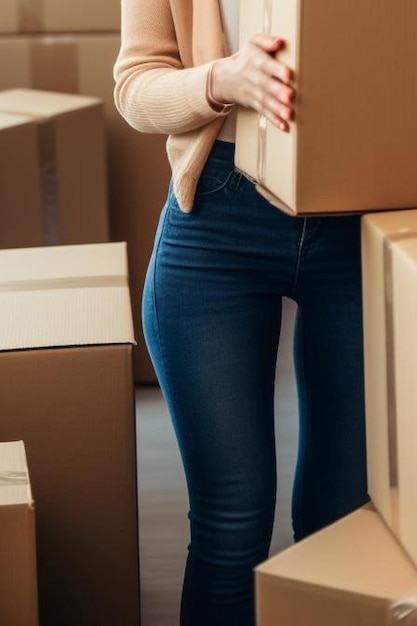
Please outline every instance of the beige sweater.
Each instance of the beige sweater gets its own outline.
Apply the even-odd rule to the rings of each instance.
[[[196,187],[199,176],[224,119],[224,114],[215,113],[206,99],[206,85],[208,72],[213,61],[225,55],[225,48],[218,0],[122,0],[121,49],[114,68],[115,86],[115,103],[121,114],[133,128],[143,132],[168,134],[167,151],[173,174],[175,193],[182,211],[191,212]]]

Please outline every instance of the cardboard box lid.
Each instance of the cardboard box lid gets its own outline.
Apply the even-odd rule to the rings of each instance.
[[[21,113],[30,116],[48,118],[72,112],[82,108],[100,105],[103,101],[99,98],[75,94],[66,94],[55,92],[31,89],[10,89],[8,90],[0,91],[0,111]]]
[[[0,131],[32,122],[33,118],[29,116],[17,113],[8,113],[0,111]]]
[[[134,338],[128,279],[126,242],[116,243],[92,244],[4,250],[0,250],[0,351],[46,347],[134,343]]]
[[[12,442],[0,442],[0,505],[32,504],[32,496],[24,444],[22,440]]]
[[[323,587],[329,590],[340,591],[395,601],[417,587],[417,571],[383,521],[373,509],[364,507],[319,532],[318,532],[258,566],[257,570],[259,574],[272,576],[289,581]]]
[[[416,230],[412,231],[408,231],[408,236],[403,239],[396,242],[396,254],[401,257],[403,263],[410,269],[415,272],[417,269],[417,223],[416,225]]]
[[[393,235],[398,235],[404,233],[417,232],[417,209],[403,209],[405,210],[391,211],[385,211],[365,214],[362,218],[363,225],[362,227],[372,228],[375,232],[380,232],[382,237]]]

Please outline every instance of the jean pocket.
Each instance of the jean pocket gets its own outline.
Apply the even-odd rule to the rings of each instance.
[[[206,167],[201,174],[196,189],[196,197],[209,196],[220,192],[226,188],[233,175],[234,170],[229,168],[221,169],[209,167]]]

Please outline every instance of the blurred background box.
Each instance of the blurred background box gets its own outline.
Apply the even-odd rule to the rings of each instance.
[[[417,617],[417,605],[411,606],[408,611],[397,611],[396,604],[404,600],[403,610],[406,608],[410,593],[414,595],[417,584],[417,571],[379,515],[368,505],[278,554],[256,568],[256,588],[257,626],[319,626],[351,626],[355,624],[366,626],[391,626],[405,624],[414,624]]]
[[[241,0],[241,42],[245,41],[255,32],[269,31],[285,40],[285,45],[278,55],[279,60],[294,70],[295,102],[295,120],[289,133],[283,132],[251,110],[239,108],[236,145],[236,165],[259,182],[260,191],[276,206],[291,214],[303,214],[367,211],[382,209],[410,208],[417,205],[417,177],[415,173],[417,158],[417,82],[415,78],[415,62],[417,47],[414,25],[417,20],[417,3],[413,0],[362,0],[359,5],[348,0],[278,0],[257,3],[252,0]],[[401,97],[393,84],[401,74]]]
[[[1,623],[8,626],[38,626],[37,574],[36,567],[36,546],[35,513],[24,446],[23,441],[0,442],[0,604]]]
[[[128,285],[126,246],[123,242],[77,246],[57,246],[0,251],[0,415],[0,440],[23,439],[25,443],[37,511],[38,570],[40,622],[43,626],[115,626],[138,626],[140,618],[136,448],[134,390],[132,371],[132,346],[134,342]]]
[[[20,246],[43,245],[43,227],[41,181],[41,176],[39,158],[37,125],[30,116],[0,112],[0,213],[2,226],[0,230],[0,248]]]
[[[28,87],[44,90],[84,94],[101,98],[104,103],[106,123],[111,240],[128,242],[130,282],[135,333],[138,343],[134,350],[135,378],[136,382],[155,382],[155,376],[142,335],[141,318],[141,304],[142,288],[159,216],[166,197],[169,181],[170,171],[165,149],[166,137],[162,135],[151,135],[139,133],[127,125],[116,109],[113,100],[113,66],[120,47],[120,33],[96,33],[92,34],[64,34],[60,35],[5,37],[0,38],[0,88]],[[7,61],[13,57],[13,66]]]
[[[86,2],[82,0],[73,0],[69,2],[65,0],[2,0],[0,6],[0,33],[50,32],[61,31],[110,31],[120,29],[120,0],[90,0]]]
[[[105,133],[102,101],[97,98],[26,89],[11,89],[0,92],[0,114],[23,116],[33,124],[15,128],[15,139],[22,144],[11,146],[11,129],[4,128],[0,140],[0,177],[5,180],[0,190],[1,199],[0,210],[3,231],[0,237],[1,247],[23,247],[29,245],[51,245],[104,242],[109,239]],[[21,188],[27,185],[36,193],[30,198]],[[26,216],[34,228],[31,241],[28,226]],[[38,170],[39,184],[35,183],[33,173]],[[23,144],[24,140],[31,145],[25,152]],[[15,222],[20,220],[22,236]],[[30,171],[26,182],[25,171]]]
[[[417,456],[416,452],[417,434],[417,398],[416,391],[417,369],[417,209],[406,211],[384,212],[364,216],[362,223],[362,245],[365,377],[368,484],[369,492],[378,510],[417,565]]]

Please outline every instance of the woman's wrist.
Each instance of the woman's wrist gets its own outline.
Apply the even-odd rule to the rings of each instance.
[[[224,102],[213,93],[213,73],[217,62],[213,62],[210,68],[207,76],[206,87],[206,98],[212,109],[218,113],[226,113],[233,107],[235,103]]]

